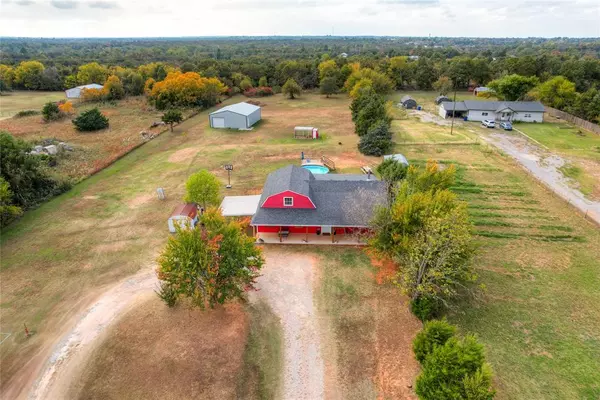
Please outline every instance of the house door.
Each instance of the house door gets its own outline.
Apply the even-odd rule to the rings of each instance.
[[[225,123],[224,118],[213,118],[213,127],[216,128],[223,128],[225,127]]]
[[[332,232],[332,226],[322,226],[322,234],[331,234]]]

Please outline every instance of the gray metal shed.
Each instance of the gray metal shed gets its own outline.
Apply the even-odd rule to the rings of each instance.
[[[209,114],[210,126],[213,128],[228,128],[244,130],[245,129],[249,129],[257,122],[261,119],[261,107],[244,102],[235,104],[231,105],[222,108]]]
[[[407,95],[403,97],[402,96],[401,102],[402,106],[407,109],[413,109],[417,108],[417,102],[411,97]]]

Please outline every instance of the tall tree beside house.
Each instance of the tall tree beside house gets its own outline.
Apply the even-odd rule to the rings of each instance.
[[[364,155],[380,157],[393,148],[392,135],[389,129],[389,121],[381,120],[375,123],[370,127],[365,135],[361,136],[358,146],[359,151]]]
[[[184,199],[186,202],[190,202],[198,204],[206,210],[210,206],[217,206],[219,201],[219,196],[221,184],[215,176],[206,170],[202,170],[191,175],[186,182],[186,194]]]
[[[264,262],[260,249],[255,246],[253,238],[247,236],[244,232],[245,227],[235,221],[228,221],[215,209],[210,209],[201,216],[200,224],[192,229],[180,229],[177,235],[170,238],[158,261],[157,275],[161,283],[158,295],[168,306],[173,306],[182,298],[188,298],[193,305],[203,309],[207,307],[213,308],[231,300],[242,298],[247,290],[251,290]]]
[[[360,136],[366,135],[368,131],[376,122],[384,121],[389,127],[391,120],[387,113],[386,103],[384,97],[376,94],[367,97],[361,104],[355,120],[355,132]]]
[[[301,88],[295,80],[291,78],[289,78],[285,83],[282,88],[282,93],[286,95],[291,99],[295,99],[295,96],[299,96],[301,92]]]
[[[567,110],[571,113],[581,118],[591,122],[600,123],[600,91],[595,88],[591,88],[577,97],[573,105]]]
[[[408,167],[404,164],[392,158],[390,158],[383,161],[376,169],[377,172],[380,176],[384,182],[386,182],[388,194],[388,203],[392,204],[397,187],[400,182],[406,178]]]
[[[566,109],[574,103],[577,97],[577,94],[575,88],[575,84],[562,76],[557,76],[544,82],[539,85],[530,92],[532,96],[548,106],[562,110]]]
[[[171,110],[166,111],[161,118],[161,120],[170,126],[170,131],[173,132],[173,125],[177,123],[177,124],[181,122],[183,120],[183,116],[180,110],[174,109],[169,109]]]
[[[487,85],[495,94],[499,99],[510,101],[515,101],[522,100],[526,94],[539,84],[539,80],[537,77],[533,76],[528,77],[515,74],[508,75],[490,82]]]

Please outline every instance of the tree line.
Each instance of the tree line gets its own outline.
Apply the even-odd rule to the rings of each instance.
[[[466,49],[450,55],[442,49],[414,47],[404,53],[423,53],[419,55],[397,55],[390,49],[384,53],[378,41],[368,42],[359,50],[345,58],[339,51],[344,43],[305,46],[302,58],[288,54],[289,59],[256,55],[264,42],[233,58],[225,59],[209,54],[178,59],[174,62],[155,61],[134,66],[128,61],[117,64],[93,62],[77,65],[72,61],[61,63],[53,58],[0,64],[0,91],[15,89],[38,90],[60,90],[91,83],[104,84],[109,77],[116,76],[121,80],[126,95],[142,95],[147,88],[148,80],[163,81],[170,72],[197,73],[203,78],[216,78],[229,89],[228,94],[245,92],[253,88],[267,87],[272,89],[260,90],[259,95],[277,93],[290,78],[303,89],[313,89],[319,87],[322,93],[328,96],[342,90],[349,91],[355,82],[347,80],[358,65],[367,74],[378,73],[374,78],[386,77],[372,83],[376,86],[383,84],[386,90],[411,89],[447,91],[491,84],[511,76],[513,86],[526,93],[535,86],[551,82],[531,93],[548,105],[574,114],[588,120],[597,121],[600,113],[597,106],[600,81],[600,64],[595,45],[588,43],[584,53],[581,48],[567,47],[552,51],[533,43],[528,55],[516,55],[526,52],[501,46],[502,52],[493,46],[477,51]],[[265,40],[266,46],[277,53],[272,42]],[[169,41],[156,43],[159,48]],[[301,48],[302,41],[293,43]],[[359,81],[362,76],[354,76]]]

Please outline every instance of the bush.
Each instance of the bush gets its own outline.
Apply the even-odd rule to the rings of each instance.
[[[456,327],[450,324],[445,320],[433,320],[425,323],[422,331],[419,332],[413,341],[413,351],[417,360],[422,364],[423,364],[428,355],[432,353],[436,346],[442,346],[451,338],[455,336],[456,332]]]
[[[423,321],[427,321],[434,318],[438,317],[441,313],[442,306],[439,301],[429,297],[424,297],[422,296],[415,299],[411,299],[410,303],[410,307],[411,311],[419,320]]]
[[[61,112],[58,105],[56,103],[52,102],[47,102],[42,109],[42,113],[44,121],[48,122],[50,121],[54,121],[60,119],[62,116]]]
[[[455,337],[449,338],[443,346],[434,346],[433,351],[426,357],[422,371],[416,382],[416,392],[420,400],[445,400],[466,399],[489,400],[494,398],[494,391],[491,386],[492,377],[490,368],[485,362],[483,346],[477,342],[474,336],[470,335],[461,340]]]
[[[389,124],[385,121],[378,121],[368,130],[367,134],[361,137],[358,146],[359,151],[364,155],[377,156],[381,156],[388,152],[392,147],[392,136],[389,130]]]
[[[109,121],[97,108],[93,108],[93,109],[83,112],[76,118],[72,121],[78,131],[94,131],[104,129],[109,126]]]
[[[18,118],[36,115],[40,114],[40,111],[34,110],[25,110],[17,112],[14,116],[14,118]]]
[[[106,92],[102,89],[89,88],[85,88],[81,90],[80,100],[83,102],[101,102],[105,100],[106,98]]]
[[[4,206],[15,206],[25,210],[69,189],[69,184],[57,181],[46,174],[42,164],[43,160],[40,156],[29,154],[31,150],[31,145],[19,139],[15,138],[7,132],[0,132],[0,176],[9,186],[3,185],[1,200]],[[6,210],[11,212],[11,208]]]
[[[244,94],[247,97],[263,97],[270,96],[274,94],[272,88],[268,87],[258,87],[254,88],[251,88],[245,91]]]

